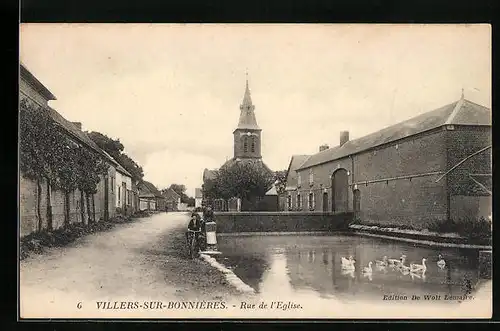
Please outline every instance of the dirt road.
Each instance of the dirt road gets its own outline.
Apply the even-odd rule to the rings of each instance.
[[[115,301],[123,298],[138,300],[224,300],[236,297],[238,293],[227,283],[222,274],[201,260],[192,260],[187,257],[184,233],[188,218],[187,213],[161,213],[148,218],[140,219],[132,223],[118,225],[112,230],[87,236],[79,239],[68,247],[51,249],[42,255],[34,255],[22,261],[20,268],[20,288],[21,312],[44,309],[48,312],[58,310],[62,305],[76,306],[79,302],[84,304],[98,300],[108,300]]]

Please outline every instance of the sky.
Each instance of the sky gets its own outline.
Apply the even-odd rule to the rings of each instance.
[[[58,99],[48,103],[70,121],[82,122],[83,130],[98,131],[122,142],[126,153],[143,167],[146,179],[162,189],[173,183],[186,185],[188,195],[194,196],[195,187],[201,187],[203,168],[217,168],[233,155],[233,131],[237,126],[247,73],[258,125],[262,128],[262,160],[273,170],[287,169],[292,154],[315,154],[321,144],[338,145],[340,131],[349,131],[351,140],[458,100],[463,90],[466,99],[491,108],[491,27],[487,25],[446,25],[234,24],[29,24],[20,25],[20,60]]]

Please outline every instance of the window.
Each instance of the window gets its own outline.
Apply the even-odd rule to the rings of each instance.
[[[121,200],[120,202],[121,198],[120,200],[121,196],[121,189],[120,191],[121,187],[118,186],[118,204],[120,204]]]
[[[298,173],[297,181],[298,183],[298,187],[302,186],[301,185],[301,175],[302,174]]]
[[[252,137],[251,146],[251,151],[254,152],[255,152],[255,137]]]
[[[247,152],[248,150],[248,139],[245,135],[244,140],[244,152]]]
[[[114,192],[114,177],[111,176],[110,178],[110,182],[111,192]]]
[[[315,194],[311,192],[310,194],[309,192],[308,200],[309,210],[314,210],[315,206],[314,195]]]
[[[309,172],[309,184],[312,185],[313,185],[314,181],[314,175],[312,167]]]
[[[287,200],[287,206],[288,210],[291,210],[292,208],[292,196],[290,195],[288,195]]]
[[[297,194],[297,209],[300,210],[301,210],[302,206],[301,208],[301,198],[300,194]]]

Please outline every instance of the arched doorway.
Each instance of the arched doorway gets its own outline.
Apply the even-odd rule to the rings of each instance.
[[[333,173],[331,181],[332,181],[332,212],[348,212],[348,177],[346,169],[341,168],[337,170]]]
[[[323,212],[328,212],[328,194],[329,193],[325,192],[323,194],[322,204],[323,208]]]
[[[353,192],[353,207],[354,217],[357,218],[360,216],[360,193],[359,189],[355,189]]]

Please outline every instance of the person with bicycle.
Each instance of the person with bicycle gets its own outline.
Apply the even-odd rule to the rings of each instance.
[[[191,238],[193,238],[195,242],[193,243],[196,245],[196,249],[199,250],[203,247],[201,244],[201,236],[200,236],[202,228],[202,222],[201,218],[199,214],[195,212],[191,213],[191,218],[189,221],[188,228],[186,234],[186,241],[191,250]],[[192,237],[190,238],[190,234]]]

